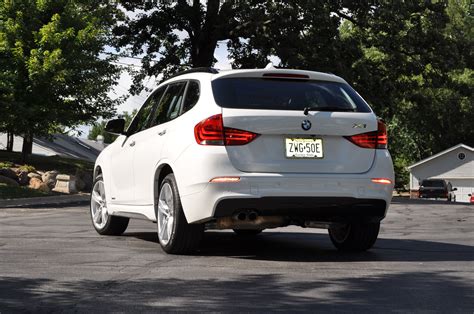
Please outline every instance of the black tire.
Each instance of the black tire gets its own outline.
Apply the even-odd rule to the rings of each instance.
[[[233,230],[237,235],[242,236],[255,236],[259,234],[264,230],[260,229],[233,229]]]
[[[164,251],[170,254],[189,254],[193,252],[198,248],[204,233],[204,224],[188,224],[182,208],[182,206],[174,174],[168,174],[161,183],[160,188],[160,194],[163,187],[167,184],[169,184],[173,193],[173,208],[172,208],[174,219],[172,226],[171,234],[167,243],[163,243],[158,234],[160,244]],[[157,225],[159,228],[160,224],[159,217],[157,211]]]
[[[380,223],[350,223],[343,226],[331,227],[329,229],[329,235],[331,240],[333,244],[338,250],[345,251],[365,251],[369,249],[373,246],[377,239],[380,227]]]
[[[91,192],[90,212],[90,216],[94,227],[97,232],[102,235],[120,235],[124,233],[127,228],[129,223],[129,218],[116,216],[108,215],[107,221],[101,229],[97,227],[93,220],[92,205],[92,194]],[[103,178],[100,173],[94,180],[93,186],[94,188],[96,184],[99,180],[103,182]]]

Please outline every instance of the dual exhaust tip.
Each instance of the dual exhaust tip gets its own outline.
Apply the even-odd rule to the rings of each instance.
[[[258,217],[258,213],[254,211],[241,211],[243,212],[239,212],[236,216],[236,219],[240,221],[255,221]]]

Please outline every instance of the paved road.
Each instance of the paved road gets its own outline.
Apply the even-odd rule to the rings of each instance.
[[[254,240],[240,239],[231,232],[207,232],[200,253],[194,256],[172,256],[164,254],[159,247],[154,230],[156,225],[145,221],[133,221],[123,237],[105,237],[97,235],[90,225],[87,209],[83,207],[52,209],[0,209],[0,310],[2,314],[17,310],[38,312],[169,311],[181,310],[212,311],[266,311],[270,310],[336,312],[449,312],[474,313],[474,206],[428,202],[404,203],[393,203],[390,213],[384,222],[380,237],[372,251],[358,254],[344,254],[334,250],[325,231],[292,227],[267,231]]]

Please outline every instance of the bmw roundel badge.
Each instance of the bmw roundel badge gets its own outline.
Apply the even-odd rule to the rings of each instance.
[[[303,130],[308,131],[310,129],[311,129],[312,124],[311,123],[309,120],[304,120],[301,125],[301,126]]]

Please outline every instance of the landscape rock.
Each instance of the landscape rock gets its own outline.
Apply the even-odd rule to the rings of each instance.
[[[56,183],[56,178],[59,173],[58,171],[52,170],[54,171],[49,171],[43,174],[42,177],[42,181],[47,184],[50,189],[52,189],[55,187]]]
[[[77,190],[86,192],[90,192],[92,190],[93,180],[93,176],[91,172],[78,169],[76,172],[76,186]]]
[[[16,172],[13,169],[9,168],[3,168],[1,169],[0,170],[0,176],[8,177],[9,178],[14,180],[18,179],[17,178]]]
[[[42,182],[42,176],[40,174],[32,172],[30,172],[29,174],[28,172],[28,176],[31,180],[31,178],[37,178],[41,180]]]
[[[0,176],[0,183],[6,184],[7,186],[11,186],[18,187],[19,185],[17,181],[11,178],[1,175]]]
[[[30,179],[29,188],[45,192],[50,192],[50,189],[47,184],[41,181],[41,179],[34,177]]]
[[[75,193],[77,192],[76,185],[76,180],[75,176],[61,174],[56,176],[56,184],[53,190],[53,191],[63,193],[70,194]]]
[[[22,171],[17,174],[17,178],[18,182],[21,186],[25,186],[29,184],[30,178],[28,176],[28,172],[26,171]]]
[[[30,179],[29,184],[29,188],[35,189],[39,189],[40,187],[43,183],[41,179],[36,177],[34,177]]]

